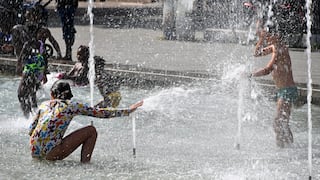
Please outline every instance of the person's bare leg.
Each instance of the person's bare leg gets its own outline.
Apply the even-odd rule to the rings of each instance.
[[[291,112],[291,110],[290,112],[291,107],[290,103],[288,103],[281,99],[279,99],[277,103],[277,115],[274,122],[274,130],[276,134],[276,138],[277,144],[279,147],[284,147],[284,143],[293,143],[293,136],[289,126],[289,120]]]
[[[19,85],[17,93],[18,95],[18,99],[20,103],[21,110],[22,110],[25,117],[28,119],[31,111],[31,104],[29,96],[30,96],[30,87],[27,86],[31,86],[23,76]]]
[[[94,128],[90,134],[91,134],[90,138],[86,141],[83,143],[81,151],[81,162],[83,163],[90,162],[91,158],[95,145],[97,137],[97,133],[95,128],[92,126],[90,126]]]
[[[289,122],[291,114],[291,107],[292,105],[288,102],[284,102],[282,106],[283,116],[284,122],[283,120],[283,125],[285,137],[285,142],[291,144],[289,143],[293,143],[293,136],[291,130],[289,126]]]
[[[282,112],[282,106],[283,102],[280,98],[277,102],[277,112],[276,116],[274,120],[273,126],[276,136],[276,142],[277,146],[281,147],[282,149],[284,146],[283,137],[282,122],[281,124],[282,118],[281,120],[282,114],[281,116]]]
[[[46,157],[47,160],[61,160],[65,158],[71,154],[74,151],[82,144],[81,157],[81,163],[85,163],[90,161],[97,137],[97,133],[96,129],[92,126],[88,126],[77,130],[73,132],[63,139],[62,143],[58,145],[49,152]]]

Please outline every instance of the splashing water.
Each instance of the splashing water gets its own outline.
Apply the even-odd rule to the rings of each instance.
[[[181,87],[175,87],[177,88],[166,89],[156,93],[157,94],[152,95],[149,97],[144,99],[144,104],[140,109],[144,110],[145,111],[155,111],[166,112],[173,114],[175,113],[169,110],[173,108],[171,107],[167,106],[171,104],[171,106],[180,99],[183,98],[188,98],[188,96],[198,90],[196,89],[185,89]]]
[[[146,108],[138,110],[139,117],[136,118],[137,158],[132,158],[131,116],[114,119],[95,119],[94,123],[99,133],[91,164],[87,166],[79,163],[80,148],[64,160],[55,163],[37,162],[32,161],[28,147],[29,139],[27,133],[28,123],[20,124],[13,122],[23,118],[19,108],[16,91],[11,91],[19,85],[19,79],[0,79],[1,96],[0,112],[0,145],[2,149],[0,156],[2,158],[0,176],[7,179],[32,178],[52,178],[52,174],[60,172],[62,167],[66,173],[58,174],[59,177],[67,179],[128,179],[128,177],[147,179],[203,179],[203,177],[209,177],[213,179],[305,179],[308,170],[306,158],[307,137],[306,132],[307,128],[305,122],[306,106],[293,112],[293,118],[295,122],[292,126],[295,132],[296,140],[293,148],[280,150],[276,147],[270,124],[270,118],[274,112],[274,102],[260,101],[256,111],[259,113],[259,121],[246,122],[242,120],[241,151],[234,149],[234,144],[237,133],[238,83],[224,84],[220,82],[207,83],[191,87],[173,87],[166,89],[157,89],[147,90],[122,88],[123,100],[123,105],[131,104],[142,97],[146,97]],[[89,99],[89,87],[72,87],[76,100],[86,103]],[[67,134],[79,128],[88,123],[88,116],[77,116],[70,125]],[[320,124],[315,121],[314,126],[315,130],[314,137],[317,143],[320,139]],[[314,167],[315,179],[319,178],[319,157],[315,157]],[[313,107],[314,117],[320,117],[320,111],[319,107]],[[95,97],[98,101],[99,92],[95,91]],[[249,103],[244,103],[244,110],[248,108]]]
[[[268,18],[266,23],[265,26],[273,26],[273,22],[272,22],[271,18],[273,15],[274,14],[272,10],[272,6],[274,2],[275,4],[276,2],[276,0],[273,1],[273,3],[272,2],[272,0],[270,0],[270,5],[269,3],[267,17]]]
[[[249,30],[248,35],[246,41],[246,45],[249,45],[250,42],[255,39],[255,35],[253,34],[256,32],[253,31],[253,27],[252,27],[254,23],[253,21],[249,27]]]
[[[26,129],[26,127],[28,127],[32,121],[31,120],[33,119],[29,118],[27,121],[24,117],[18,117],[14,120],[16,121],[10,121],[8,122],[4,121],[0,121],[0,127],[7,130],[8,131],[12,132],[12,133],[16,132],[17,129]]]
[[[186,11],[191,11],[193,7],[194,0],[181,0],[181,2],[180,3],[184,5],[186,9]]]
[[[249,63],[247,64],[239,64],[235,66],[233,65],[227,70],[223,77],[222,76],[223,83],[227,83],[238,82],[238,102],[237,115],[238,125],[236,141],[236,146],[235,144],[236,149],[240,149],[241,135],[241,125],[243,120],[251,117],[252,116],[248,114],[247,113],[245,117],[245,110],[244,110],[246,107],[244,103],[245,103],[245,94],[248,90],[249,81],[246,75],[250,69],[249,67]],[[244,62],[248,62],[246,58]]]
[[[241,133],[241,126],[243,114],[244,102],[244,96],[246,85],[247,80],[244,78],[240,78],[239,83],[239,88],[238,105],[237,114],[238,124],[237,141],[236,148],[239,149],[240,149]]]
[[[232,65],[227,67],[226,66],[224,72],[225,72],[223,76],[222,77],[222,81],[228,83],[235,81],[239,81],[242,78],[241,75],[246,73],[247,69],[247,65],[241,64],[234,64],[236,65]]]
[[[188,99],[189,96],[190,98],[190,94],[192,94],[196,93],[197,89],[185,89],[181,87],[175,87],[177,88],[173,88],[162,90],[153,94],[146,98],[144,98],[144,102],[143,106],[138,109],[138,111],[148,112],[155,111],[159,113],[161,113],[165,112],[169,114],[171,116],[177,115],[177,111],[179,108],[181,98],[182,99]],[[135,159],[136,155],[136,120],[139,120],[139,116],[138,113],[140,112],[134,112],[136,113],[132,115],[132,130],[133,152],[133,156]]]

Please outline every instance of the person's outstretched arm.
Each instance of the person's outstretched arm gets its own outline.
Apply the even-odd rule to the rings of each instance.
[[[142,106],[143,104],[143,100],[140,101],[134,104],[129,107],[130,111],[130,112],[134,112],[137,108]]]
[[[80,115],[84,115],[96,117],[101,118],[109,118],[125,116],[129,116],[129,114],[133,112],[139,107],[143,105],[143,101],[140,101],[136,103],[131,105],[129,108],[123,109],[105,108],[98,108],[92,107],[87,104],[84,104],[75,102],[71,102],[74,107],[72,108],[77,110],[78,111],[74,112]]]

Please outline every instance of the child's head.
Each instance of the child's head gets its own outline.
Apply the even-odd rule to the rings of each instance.
[[[279,31],[276,27],[272,26],[268,26],[270,27],[267,27],[266,40],[269,42],[267,43],[271,43],[271,44],[283,41],[283,37],[281,31]]]
[[[264,37],[270,40],[274,40],[275,39],[283,41],[283,36],[284,32],[283,31],[279,26],[277,22],[278,21],[268,22],[267,19],[260,19],[257,24],[257,32],[261,32],[264,31],[266,36]]]
[[[51,96],[55,99],[70,100],[73,96],[69,83],[63,80],[59,80],[55,82],[54,83],[51,88]]]
[[[48,33],[47,35],[48,31],[49,30],[42,28],[40,28],[37,33],[37,35],[36,39],[39,40],[45,41],[46,37],[48,37]]]
[[[80,62],[88,62],[89,56],[90,52],[89,54],[89,47],[84,45],[80,45],[77,51],[77,57]]]

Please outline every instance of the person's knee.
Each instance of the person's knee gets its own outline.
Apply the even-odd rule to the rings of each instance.
[[[91,125],[87,127],[88,131],[90,135],[91,136],[97,138],[97,132],[95,127]]]

